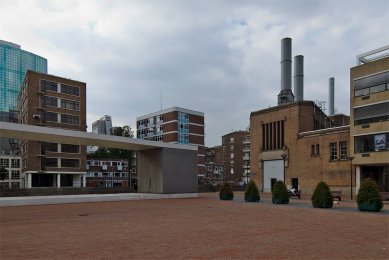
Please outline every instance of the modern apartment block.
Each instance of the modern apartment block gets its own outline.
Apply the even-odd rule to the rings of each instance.
[[[104,116],[97,120],[92,123],[92,131],[93,133],[111,135],[112,133],[112,121],[111,116],[107,115]]]
[[[0,155],[0,168],[3,168],[8,171],[4,179],[5,180],[0,180],[0,188],[19,188],[23,187],[23,182],[21,178],[21,158],[20,156],[12,155]]]
[[[387,57],[388,47],[386,47],[386,57],[382,58],[381,54],[384,54],[385,47],[357,56],[358,61],[357,66],[350,69],[350,100],[351,122],[350,126],[351,136],[351,149],[352,163],[355,168],[356,174],[356,188],[359,189],[360,184],[364,179],[369,178],[375,180],[379,187],[381,192],[389,192],[389,84],[389,57]]]
[[[199,181],[204,183],[211,182],[214,184],[221,184],[223,183],[224,175],[224,167],[222,157],[223,156],[222,151],[222,146],[217,146],[213,147],[206,147],[205,150],[205,175],[203,179],[202,177]]]
[[[243,142],[243,176],[242,181],[247,184],[250,180],[250,155],[251,151],[250,144],[250,133],[249,133],[244,137]]]
[[[18,99],[19,123],[32,125],[43,126],[51,128],[61,128],[71,130],[86,131],[86,83],[51,75],[31,71],[27,71],[25,78],[22,84]],[[86,147],[81,145],[73,144],[65,144],[58,140],[58,143],[50,143],[26,140],[22,140],[20,145],[22,161],[22,178],[24,178],[26,188],[37,187],[85,187],[86,181]]]
[[[86,166],[87,170],[86,185],[88,187],[129,187],[128,179],[128,164],[127,160],[115,159],[89,159]]]
[[[205,167],[204,163],[205,159],[204,140],[204,113],[183,108],[177,107],[172,107],[160,111],[137,117],[137,138],[142,139],[156,141],[161,141],[171,143],[198,145],[198,173],[199,177],[204,177],[205,171]]]
[[[35,54],[21,49],[19,45],[13,43],[0,40],[0,121],[11,122],[17,122],[17,99],[21,85],[27,70],[31,70],[43,73],[47,73],[47,60],[44,58]],[[13,139],[4,138],[0,138],[0,154],[16,154],[18,151],[18,141]]]
[[[249,164],[250,159],[249,155],[250,149],[247,145],[248,140],[247,136],[251,136],[249,131],[236,131],[222,136],[222,150],[223,154],[224,176],[224,181],[234,183],[239,183],[247,181],[247,168],[245,165]]]

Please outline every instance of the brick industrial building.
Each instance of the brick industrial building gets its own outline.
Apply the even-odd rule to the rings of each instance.
[[[86,83],[46,74],[31,71],[27,71],[26,75],[20,90],[18,98],[19,123],[33,125],[81,131],[86,131]],[[42,142],[25,140],[21,140],[20,146],[22,159],[22,176],[25,188],[38,187],[61,187],[65,186],[76,187],[85,187],[86,161],[86,147],[81,145]]]
[[[142,139],[156,141],[161,141],[170,143],[187,144],[198,146],[198,174],[199,178],[203,178],[205,175],[205,158],[204,135],[204,114],[200,112],[178,107],[172,107],[160,111],[137,117],[137,138]]]

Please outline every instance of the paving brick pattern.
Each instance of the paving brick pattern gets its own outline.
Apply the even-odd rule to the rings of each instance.
[[[263,195],[261,203],[244,203],[241,193],[237,193],[234,201],[219,201],[216,193],[200,194],[200,198],[184,199],[147,200],[72,204],[12,207],[0,208],[0,259],[192,259],[367,259],[389,259],[389,204],[385,204],[385,211],[378,213],[359,212],[354,202],[346,201],[335,205],[333,209],[315,209],[310,206],[309,200],[291,200],[290,205],[271,205],[268,195]]]

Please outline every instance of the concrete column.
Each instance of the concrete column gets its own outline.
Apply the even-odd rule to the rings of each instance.
[[[29,173],[27,175],[27,188],[32,188],[32,175],[33,174]]]
[[[181,150],[170,148],[156,148],[138,152],[138,192],[145,193],[160,193],[164,194],[175,193],[198,193],[197,180],[197,151],[193,150]]]
[[[86,187],[86,175],[82,175],[82,187]]]
[[[355,171],[355,181],[356,185],[355,189],[355,193],[357,196],[360,187],[361,175],[361,166],[356,166]]]
[[[60,188],[61,186],[61,175],[59,172],[57,175],[57,188]]]

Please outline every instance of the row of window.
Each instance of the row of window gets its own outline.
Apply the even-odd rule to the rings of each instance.
[[[0,188],[4,188],[6,189],[10,188],[9,182],[0,182]],[[20,188],[20,182],[11,182],[11,187],[12,189],[16,189]]]
[[[79,116],[66,114],[57,114],[59,113],[44,111],[46,112],[43,112],[43,121],[58,122],[67,124],[78,125],[80,124],[80,120]],[[58,117],[60,117],[60,121],[59,122]]]
[[[65,84],[60,84],[60,85],[55,82],[53,82],[45,80],[41,80],[41,85],[40,87],[42,92],[49,91],[58,92],[58,86],[60,86],[60,93],[62,93],[76,96],[80,96],[80,91],[79,87],[70,86]]]
[[[41,165],[47,167],[51,167],[55,168],[59,167],[59,163],[60,161],[61,168],[80,168],[80,160],[78,159],[59,158],[42,158],[41,161]]]
[[[389,90],[389,84],[385,83],[387,84],[382,84],[374,86],[368,87],[362,89],[358,89],[354,91],[354,96],[356,97],[368,95],[380,92],[387,91]]]
[[[48,143],[42,143],[41,146],[41,153],[44,154],[46,153],[44,152],[53,152],[72,153],[80,153],[80,146],[78,145],[66,144]]]
[[[111,166],[122,166],[126,167],[128,166],[128,162],[116,161],[102,161],[88,160],[87,163],[87,165],[96,166],[100,166],[104,165]]]
[[[86,177],[128,177],[128,173],[126,172],[88,172],[86,175]]]
[[[269,123],[263,124],[262,125],[262,150],[266,151],[267,150],[282,149],[284,146],[284,120],[280,120],[282,121],[277,121]]]
[[[67,109],[69,109],[79,111],[80,109],[80,103],[77,101],[63,99],[59,99],[55,97],[48,96],[45,96],[41,97],[41,104],[43,107],[48,106],[54,107],[58,107],[58,100],[60,100],[60,108]]]
[[[6,173],[4,178],[6,179],[4,180],[11,179],[13,180],[20,179],[20,171],[18,170],[13,170],[9,171]]]
[[[9,167],[12,168],[19,168],[20,166],[20,159],[14,159],[4,158],[0,158],[0,167],[9,168]],[[11,166],[10,164],[11,161]]]
[[[211,170],[219,171],[223,171],[223,166],[216,166],[208,165],[207,168],[208,171],[213,171]]]

